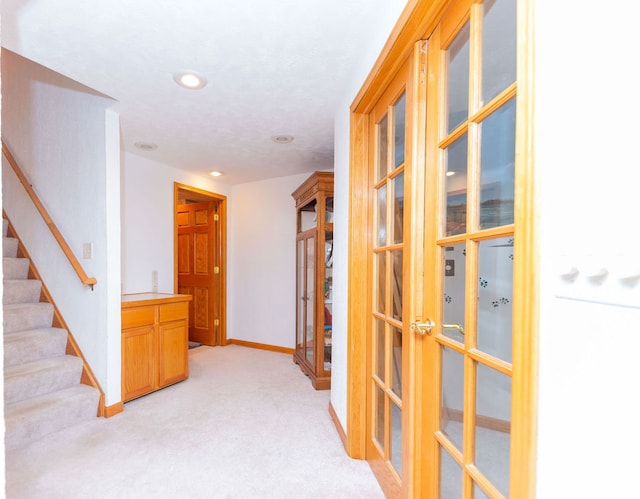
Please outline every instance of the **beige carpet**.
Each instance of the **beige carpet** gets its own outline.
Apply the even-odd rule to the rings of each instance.
[[[24,448],[6,454],[6,497],[10,499],[172,498],[384,498],[367,462],[350,459],[346,454],[328,413],[329,391],[315,391],[289,355],[233,346],[212,348],[203,346],[189,350],[190,376],[188,380],[125,404],[124,412],[110,419],[97,418],[76,428],[59,432]]]

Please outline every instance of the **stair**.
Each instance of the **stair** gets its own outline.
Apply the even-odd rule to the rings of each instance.
[[[18,239],[7,236],[8,221],[3,218],[3,294],[4,384],[5,448],[9,450],[33,442],[46,435],[97,417],[100,392],[95,388],[81,383],[83,363],[81,358],[66,354],[67,338],[68,333],[65,329],[53,327],[53,304],[40,301],[42,283],[38,280],[29,278],[29,259],[18,257]]]

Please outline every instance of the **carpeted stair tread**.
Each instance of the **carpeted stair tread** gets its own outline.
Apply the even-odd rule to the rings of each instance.
[[[32,329],[47,327],[51,327],[53,318],[53,305],[45,302],[15,304],[3,305],[4,312],[3,321],[4,333]]]
[[[72,387],[14,403],[5,406],[5,448],[11,449],[39,439],[46,435],[92,419],[97,417],[97,411],[100,395],[97,389],[86,385],[78,384]]]
[[[29,260],[25,258],[19,258],[3,257],[3,279],[27,279],[28,275],[29,267]]]
[[[60,328],[41,328],[4,334],[4,364],[5,368],[15,365],[31,362],[49,357],[54,357],[64,355],[66,349],[67,339],[67,330]]]
[[[81,358],[70,355],[63,355],[58,357],[54,357],[4,368],[4,393],[5,405],[69,387],[79,383],[81,378],[83,363]]]
[[[3,282],[3,305],[11,304],[39,302],[42,286],[40,281],[36,279],[5,279]]]
[[[3,237],[3,257],[16,257],[17,253],[18,245],[18,239],[14,238],[7,237]]]
[[[101,395],[99,389],[82,384],[83,359],[66,353],[69,332],[65,329],[53,327],[54,306],[47,302],[40,302],[43,286],[39,280],[30,278],[30,261],[26,258],[18,258],[19,239],[7,236],[9,222],[3,218],[3,308],[5,449],[11,449],[28,444],[46,435],[96,418]]]

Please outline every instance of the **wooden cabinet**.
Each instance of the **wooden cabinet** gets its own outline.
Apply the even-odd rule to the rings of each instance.
[[[122,400],[127,401],[188,378],[188,313],[191,296],[180,294],[142,293],[122,296],[121,316],[122,320]]]
[[[332,317],[332,297],[333,279],[332,272],[333,250],[333,172],[315,172],[297,189],[291,194],[296,201],[297,219],[296,256],[296,343],[294,360],[309,377],[315,389],[330,389],[331,381]]]

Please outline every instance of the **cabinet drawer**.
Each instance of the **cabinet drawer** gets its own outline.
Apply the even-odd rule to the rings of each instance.
[[[121,314],[122,326],[123,329],[128,328],[154,324],[155,311],[155,307],[151,306],[146,307],[138,307],[122,310]]]
[[[188,317],[188,302],[179,302],[175,303],[165,304],[160,306],[160,322],[166,322],[175,320],[184,319]]]

